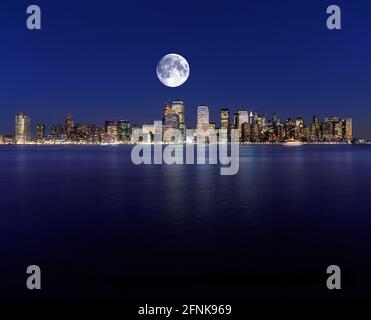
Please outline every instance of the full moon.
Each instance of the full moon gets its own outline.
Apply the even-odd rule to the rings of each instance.
[[[167,54],[160,60],[157,66],[157,75],[160,81],[165,85],[169,87],[176,87],[180,86],[187,81],[188,77],[189,77],[190,71],[189,65],[186,59],[180,55],[176,54]]]

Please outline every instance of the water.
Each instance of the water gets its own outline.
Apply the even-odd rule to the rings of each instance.
[[[221,176],[219,165],[134,166],[130,161],[131,146],[109,147],[60,146],[36,147],[4,146],[0,149],[0,198],[1,210],[0,237],[0,297],[17,298],[165,298],[295,298],[370,297],[371,287],[371,190],[371,148],[367,146],[307,146],[297,147],[267,146],[240,146],[240,170],[237,176]],[[37,263],[42,269],[43,280],[41,292],[25,290],[26,266]],[[329,292],[326,287],[326,267],[334,263],[342,268],[342,293]]]

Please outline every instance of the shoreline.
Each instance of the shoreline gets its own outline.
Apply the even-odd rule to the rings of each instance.
[[[25,144],[0,144],[0,146],[32,146],[36,147],[45,146],[124,146],[147,145],[158,145],[158,143],[29,143]],[[282,142],[284,143],[238,143],[238,145],[243,146],[261,146],[265,145],[274,146],[288,146],[295,147],[311,145],[312,146],[318,146],[322,145],[327,146],[333,145],[333,146],[356,145],[370,145],[371,142],[361,143],[334,142],[309,143],[304,143],[292,144]],[[200,145],[196,143],[160,143],[165,146],[170,145],[193,145],[198,146],[196,145]],[[215,143],[213,144],[203,144],[206,145],[231,145],[231,143]]]

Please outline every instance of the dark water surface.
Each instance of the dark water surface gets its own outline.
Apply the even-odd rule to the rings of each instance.
[[[265,146],[242,146],[240,150],[240,172],[235,176],[220,176],[220,165],[160,165],[136,166],[131,163],[130,146],[107,147],[27,147],[4,146],[0,148],[0,296],[14,298],[184,298],[232,298],[371,297],[371,146],[307,146],[299,147]],[[43,275],[42,292],[26,291],[26,267],[32,264],[40,265]],[[340,293],[326,290],[326,267],[333,264],[341,266],[343,289]]]

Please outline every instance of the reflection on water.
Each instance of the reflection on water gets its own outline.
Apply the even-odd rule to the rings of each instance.
[[[131,163],[130,146],[114,147],[60,147],[0,147],[0,201],[1,205],[0,252],[4,262],[0,271],[7,276],[3,283],[7,293],[15,297],[25,296],[23,278],[25,266],[36,262],[47,269],[48,297],[108,297],[139,296],[156,292],[159,296],[244,297],[326,296],[327,292],[322,290],[324,269],[331,264],[341,264],[348,279],[346,295],[367,297],[370,287],[370,276],[361,275],[358,271],[370,268],[371,206],[370,188],[371,174],[371,149],[367,146],[304,146],[296,148],[286,148],[278,146],[240,146],[240,172],[234,176],[220,176],[220,165],[154,165],[136,166]]]

